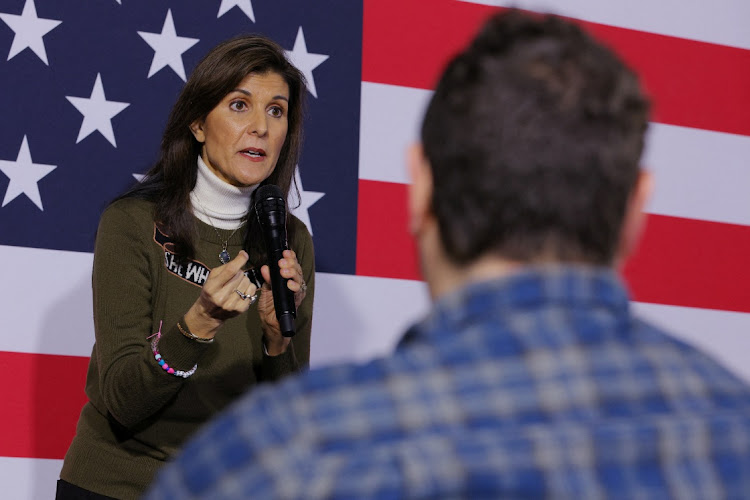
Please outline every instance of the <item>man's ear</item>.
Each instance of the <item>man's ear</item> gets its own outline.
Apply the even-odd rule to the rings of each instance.
[[[645,207],[652,193],[654,181],[651,173],[645,170],[641,170],[632,192],[627,203],[620,235],[620,241],[615,260],[615,264],[619,266],[636,248],[644,229],[647,216],[645,211]]]
[[[426,223],[432,216],[433,177],[431,167],[425,155],[421,144],[415,144],[409,147],[407,154],[407,163],[408,173],[411,181],[408,192],[409,224],[409,230],[413,236],[418,235],[424,228]]]
[[[205,143],[205,134],[203,128],[204,121],[202,118],[191,123],[189,127],[196,140],[200,143]]]

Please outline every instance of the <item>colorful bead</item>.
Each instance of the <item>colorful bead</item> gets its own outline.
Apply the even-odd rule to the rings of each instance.
[[[192,367],[189,371],[176,370],[168,365],[162,357],[158,350],[158,342],[160,338],[160,335],[157,335],[151,342],[152,353],[154,354],[154,357],[158,364],[163,370],[170,374],[184,378],[187,378],[194,374],[197,369],[197,364]]]

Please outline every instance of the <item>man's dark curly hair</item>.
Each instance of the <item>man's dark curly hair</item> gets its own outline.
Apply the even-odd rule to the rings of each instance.
[[[437,217],[443,245],[451,259],[462,265],[488,253],[523,262],[548,260],[611,264],[616,251],[627,200],[636,182],[650,107],[636,76],[613,53],[570,22],[552,16],[538,17],[511,11],[492,17],[469,46],[449,63],[438,84],[422,125],[422,143],[434,177],[433,209]]]

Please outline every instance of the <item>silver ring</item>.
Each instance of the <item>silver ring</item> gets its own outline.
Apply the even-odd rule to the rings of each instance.
[[[237,289],[234,291],[244,300],[250,299],[250,301],[249,305],[253,305],[258,299],[257,289],[256,288],[256,293],[254,295],[246,294]]]
[[[306,283],[302,282],[304,283],[300,284],[300,288],[302,292],[306,292],[307,288],[307,287]]]

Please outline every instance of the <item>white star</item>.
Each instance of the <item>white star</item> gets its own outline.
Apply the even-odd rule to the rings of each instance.
[[[286,55],[289,59],[304,75],[307,81],[308,89],[313,96],[317,98],[317,94],[312,71],[323,62],[329,58],[329,56],[320,54],[308,53],[302,27],[300,26],[298,32],[292,51],[285,51]]]
[[[251,4],[251,0],[221,0],[221,4],[217,16],[219,18],[232,8],[236,6],[240,8],[247,16],[252,22],[255,22],[254,12]]]
[[[129,103],[110,101],[106,100],[100,74],[97,75],[90,98],[65,96],[76,108],[83,115],[83,119],[76,143],[78,143],[95,131],[99,131],[112,145],[116,147],[116,143],[114,133],[111,122],[112,118],[130,105]]]
[[[289,206],[294,208],[290,208],[290,211],[302,221],[307,227],[311,235],[313,234],[312,226],[308,210],[314,204],[326,194],[324,193],[309,191],[304,191],[299,171],[299,167],[295,171],[295,181],[299,189],[300,197],[298,200],[295,189],[290,189],[290,195]]]
[[[26,48],[30,48],[46,65],[49,65],[43,40],[43,36],[59,25],[62,21],[56,20],[38,18],[35,5],[33,0],[27,0],[25,4],[21,15],[2,13],[0,17],[15,33],[8,56],[9,60]]]
[[[37,183],[44,177],[58,167],[54,165],[38,164],[33,163],[31,157],[27,137],[24,136],[22,142],[16,161],[0,160],[0,169],[10,180],[2,205],[3,207],[23,193],[41,210],[43,210],[41,197]]]
[[[138,31],[138,33],[151,47],[155,52],[149,72],[148,77],[149,78],[166,66],[170,67],[186,82],[186,75],[181,55],[189,49],[199,41],[198,39],[177,36],[171,12],[169,8],[161,33],[160,34]]]

